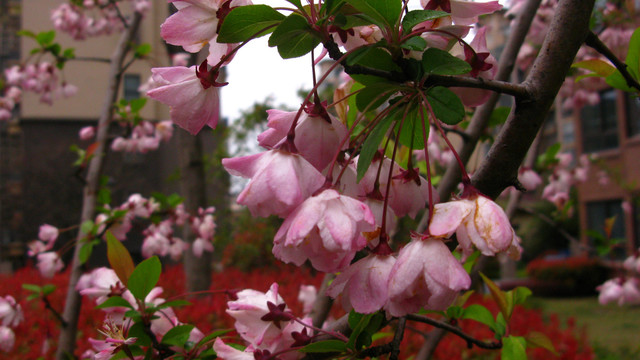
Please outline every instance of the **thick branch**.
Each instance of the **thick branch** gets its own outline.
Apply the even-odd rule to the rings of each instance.
[[[97,191],[105,157],[104,153],[107,145],[109,126],[113,118],[113,105],[117,99],[119,87],[122,78],[121,71],[126,55],[130,49],[130,44],[134,39],[139,27],[142,18],[141,14],[136,12],[129,27],[122,35],[112,55],[110,68],[108,89],[98,121],[95,154],[90,161],[85,186],[83,192],[83,202],[80,223],[93,219],[95,215],[95,207]],[[56,359],[61,360],[65,359],[74,351],[77,328],[77,323],[81,307],[81,298],[75,287],[82,273],[82,266],[79,260],[79,255],[83,244],[82,239],[87,235],[80,230],[77,237],[73,258],[70,266],[71,270],[65,305],[62,316],[67,325],[61,328],[58,343],[58,347],[56,351]]]
[[[628,71],[628,66],[619,59],[598,37],[598,36],[590,30],[584,43],[588,46],[594,49],[603,55],[612,62],[614,66],[618,69],[623,77],[626,81],[628,86],[636,89],[640,91],[640,85],[631,75]]]
[[[595,0],[566,0],[559,2],[550,28],[537,58],[524,84],[532,96],[530,100],[516,100],[516,106],[487,155],[480,168],[473,177],[472,184],[487,196],[494,198],[517,178],[517,171],[542,124],[569,70],[573,60],[580,46],[587,37],[590,16]]]
[[[486,349],[498,349],[502,348],[502,343],[498,342],[484,342],[476,339],[469,335],[465,333],[459,328],[450,324],[443,322],[424,316],[412,314],[407,315],[407,320],[417,321],[431,325],[435,327],[443,329],[452,333],[458,336],[463,339],[467,342],[467,346],[470,348],[474,345],[481,348]]]

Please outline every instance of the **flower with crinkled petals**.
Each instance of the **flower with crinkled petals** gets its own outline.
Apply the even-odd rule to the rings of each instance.
[[[87,274],[81,276],[76,286],[76,290],[78,290],[81,295],[96,298],[96,303],[99,304],[107,300],[108,296],[112,294],[118,295],[126,289],[120,281],[114,270],[104,267],[100,267]]]
[[[434,205],[434,213],[429,228],[429,234],[438,237],[449,237],[455,232],[464,256],[469,256],[473,251],[474,245],[483,255],[492,256],[505,251],[511,258],[519,259],[522,250],[517,237],[503,209],[497,204],[483,195],[475,194],[468,198]]]
[[[278,285],[274,282],[266,293],[250,289],[246,289],[237,293],[237,300],[228,302],[228,309],[225,311],[236,320],[234,325],[237,331],[244,340],[248,342],[255,348],[267,348],[280,338],[282,332],[283,324],[274,321],[264,320],[262,318],[271,313],[269,302],[275,306],[285,305],[283,311],[288,311],[283,299],[278,293]]]
[[[477,32],[473,40],[469,46],[464,45],[464,49],[465,61],[471,65],[472,69],[468,76],[487,79],[493,79],[497,72],[497,61],[490,53],[486,43],[486,27],[481,27]],[[452,87],[451,90],[458,95],[465,106],[472,107],[476,107],[486,102],[491,95],[491,91],[482,89],[463,88],[457,87]]]
[[[400,250],[397,260],[392,269],[389,276],[388,287],[389,300],[385,308],[391,316],[403,316],[409,313],[415,312],[423,308],[430,310],[443,310],[450,306],[460,291],[468,288],[471,283],[470,277],[462,266],[443,242],[436,238],[428,237],[423,239],[417,236],[412,236],[412,241]]]
[[[55,273],[60,271],[64,266],[64,264],[56,252],[45,252],[37,255],[37,266],[42,276],[46,278],[52,278]]]
[[[227,158],[222,160],[222,164],[230,174],[251,179],[237,199],[237,203],[248,206],[252,215],[266,217],[274,214],[283,217],[288,216],[294,209],[323,185],[325,180],[324,176],[300,155],[281,150],[271,150],[263,153],[236,158]]]
[[[0,297],[0,318],[2,326],[17,327],[24,319],[23,313],[21,307],[15,300],[12,296],[8,295],[4,297]]]
[[[38,238],[43,241],[47,243],[54,243],[57,238],[59,234],[59,230],[55,227],[51,225],[47,224],[44,224],[40,226],[39,231]]]
[[[15,335],[12,329],[8,327],[4,326],[0,326],[0,350],[1,350],[5,352],[9,352],[12,350],[15,343]]]
[[[339,271],[347,266],[353,258],[355,253],[366,246],[366,239],[362,236],[362,232],[374,231],[375,220],[373,214],[367,205],[355,199],[341,195],[336,190],[328,189],[316,195],[307,199],[292,213],[287,217],[275,236],[273,252],[277,259],[287,262],[292,262],[299,266],[308,258],[313,267],[324,272],[330,272]]]
[[[173,45],[181,46],[187,51],[193,53],[197,53],[207,44],[209,44],[209,55],[207,59],[211,64],[217,64],[223,56],[229,52],[233,45],[218,43],[217,38],[221,22],[231,9],[238,6],[248,5],[252,2],[248,0],[190,0],[180,1],[170,0],[176,7],[178,11],[169,17],[161,26],[161,35],[166,42]]]
[[[215,128],[219,118],[219,96],[217,88],[226,84],[216,82],[217,69],[208,70],[206,61],[198,69],[194,66],[188,68],[184,67],[151,68],[154,80],[161,85],[147,92],[147,96],[171,107],[170,114],[173,122],[195,136],[205,125]]]
[[[327,113],[324,104],[317,105],[311,104],[302,113],[297,123],[295,130],[294,145],[299,153],[320,171],[324,170],[332,160],[338,151],[346,149],[347,144],[340,145],[348,133],[346,126],[333,116]],[[275,109],[267,110],[268,116],[268,125],[269,129],[258,136],[259,144],[266,148],[276,148],[279,143],[287,140],[287,135],[295,119],[297,112],[287,112]]]
[[[371,254],[366,257],[352,264],[335,278],[327,290],[327,295],[336,298],[339,294],[342,298],[342,302],[344,310],[349,310],[352,308],[359,313],[372,313],[381,309],[388,302],[388,278],[396,259],[390,255],[379,255]]]

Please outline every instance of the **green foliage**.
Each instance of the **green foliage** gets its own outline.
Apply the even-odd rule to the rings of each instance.
[[[345,352],[347,348],[345,342],[337,340],[328,340],[324,341],[320,341],[312,343],[306,346],[299,350],[300,351],[306,353],[331,353],[336,352],[340,353]]]
[[[120,241],[108,230],[105,235],[107,243],[107,257],[112,269],[113,269],[121,282],[126,285],[130,276],[134,270],[134,266],[133,261],[128,251]]]
[[[357,10],[361,11],[363,16],[373,23],[384,29],[393,29],[400,16],[402,9],[402,2],[398,0],[346,0],[346,2],[353,6]]]
[[[127,287],[137,300],[144,300],[148,294],[156,285],[159,279],[161,271],[161,263],[157,256],[154,256],[139,263],[135,268],[128,279]]]
[[[458,96],[450,90],[443,87],[438,86],[431,89],[427,93],[427,99],[437,119],[449,125],[456,125],[464,119],[465,113],[464,106]]]
[[[471,71],[471,66],[465,61],[450,54],[449,52],[435,48],[429,48],[423,53],[422,60],[423,71],[428,74],[449,75],[460,75],[468,73]]]
[[[281,14],[269,6],[265,5],[247,5],[234,8],[225,18],[220,29],[218,38],[218,42],[227,43],[237,43],[242,42],[269,34],[280,23],[286,18]]]
[[[320,38],[315,33],[305,18],[295,13],[292,13],[280,23],[269,38],[269,46],[276,47],[281,57],[284,59],[299,57],[308,53],[314,49],[320,42]]]
[[[523,337],[515,336],[509,336],[503,339],[503,347],[501,353],[501,360],[527,360],[526,349],[526,341]]]

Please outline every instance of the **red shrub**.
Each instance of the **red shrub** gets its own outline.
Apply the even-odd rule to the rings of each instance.
[[[265,292],[273,282],[279,282],[281,295],[296,314],[301,314],[301,305],[296,301],[300,284],[319,286],[322,278],[321,274],[312,276],[308,270],[280,264],[277,268],[244,273],[235,269],[227,269],[223,272],[213,274],[211,291],[222,290],[206,297],[188,299],[193,305],[176,309],[177,316],[182,322],[194,324],[205,333],[217,329],[233,327],[233,319],[225,313],[227,298],[223,290],[250,288]],[[15,359],[51,359],[58,333],[58,326],[52,316],[39,301],[25,302],[28,293],[20,287],[24,283],[43,285],[50,282],[59,288],[50,296],[52,307],[62,309],[68,274],[60,274],[45,282],[35,269],[21,269],[12,276],[0,276],[0,281],[3,285],[0,296],[11,294],[20,302],[25,313],[25,320],[16,330],[16,346],[10,354],[0,354],[0,358]],[[574,323],[569,323],[564,330],[553,315],[549,323],[545,323],[540,311],[516,307],[511,325],[511,333],[515,335],[525,335],[532,331],[544,332],[553,342],[562,359],[592,359],[593,355],[583,332],[576,331]],[[104,318],[103,312],[95,309],[93,301],[84,298],[79,325],[79,338],[76,356],[90,348],[87,337],[100,337],[96,329],[100,327]],[[434,356],[440,359],[456,359],[472,357],[497,358],[500,352],[466,348],[464,340],[448,333],[438,347]],[[165,289],[164,298],[183,297],[185,280],[181,267],[171,267],[164,270],[159,285]],[[406,358],[417,352],[424,338],[415,331],[430,329],[428,325],[411,323],[411,329],[406,332],[400,356]],[[462,328],[477,338],[490,340],[492,335],[486,326],[471,320],[461,321]],[[489,299],[474,295],[469,303],[480,303],[497,314],[497,306]],[[546,350],[535,349],[528,352],[531,359],[547,359],[551,356]],[[51,349],[43,355],[43,342],[50,339]],[[336,309],[335,317],[342,314]]]

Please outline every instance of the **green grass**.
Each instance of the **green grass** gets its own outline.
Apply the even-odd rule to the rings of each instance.
[[[587,335],[599,358],[608,360],[619,359],[640,359],[640,307],[620,306],[613,304],[603,306],[599,304],[596,297],[587,298],[533,298],[530,302],[531,306],[541,309],[544,314],[557,313],[564,324],[568,318],[573,317],[578,328],[586,327]]]

